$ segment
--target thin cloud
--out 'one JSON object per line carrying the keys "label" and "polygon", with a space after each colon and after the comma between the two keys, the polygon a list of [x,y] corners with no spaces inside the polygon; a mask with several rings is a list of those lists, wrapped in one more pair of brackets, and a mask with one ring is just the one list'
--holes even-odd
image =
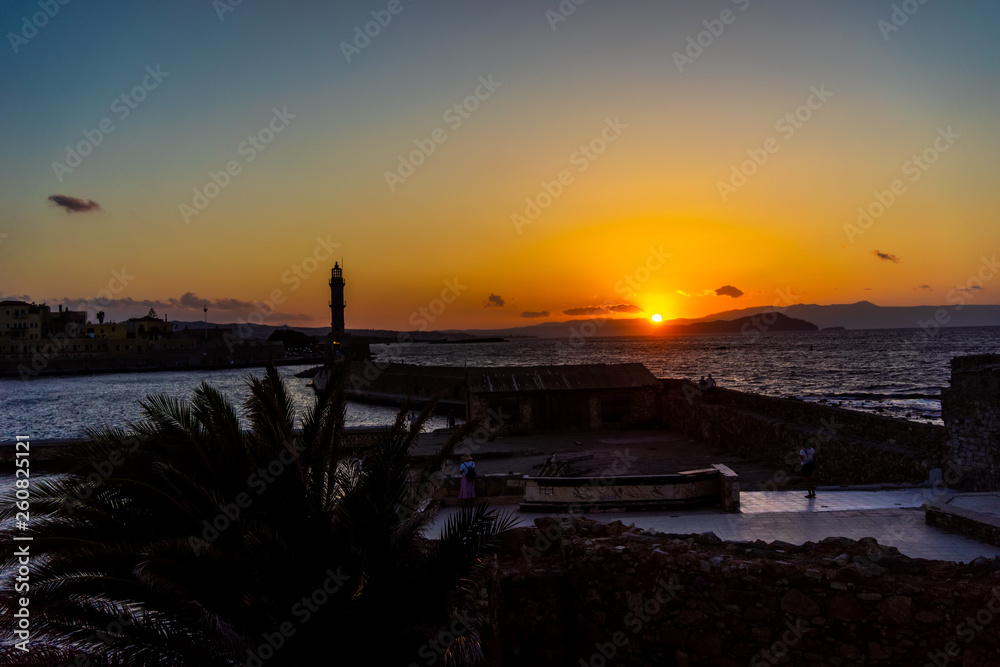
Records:
{"label": "thin cloud", "polygon": [[634,314],[641,313],[642,309],[636,305],[632,304],[620,304],[607,307],[608,312],[617,313],[625,313]]}
{"label": "thin cloud", "polygon": [[491,293],[487,301],[483,306],[488,308],[492,307],[505,307],[505,300],[501,296]]}
{"label": "thin cloud", "polygon": [[885,261],[889,261],[897,264],[900,260],[898,257],[890,253],[886,253],[876,250],[872,253],[881,260]]}
{"label": "thin cloud", "polygon": [[521,313],[520,317],[528,319],[546,318],[550,316],[549,311],[527,311]]}
{"label": "thin cloud", "polygon": [[572,308],[563,311],[563,314],[574,317],[581,316],[591,316],[624,313],[638,313],[643,312],[639,306],[632,304],[618,304],[607,306],[591,306]]}
{"label": "thin cloud", "polygon": [[56,205],[65,209],[67,213],[82,212],[87,212],[101,210],[101,208],[97,202],[92,200],[57,194],[48,197],[48,200],[52,202]]}
{"label": "thin cloud", "polygon": [[600,306],[589,306],[587,307],[583,307],[571,308],[563,311],[563,314],[570,316],[582,316],[601,315],[605,314],[604,308]]}
{"label": "thin cloud", "polygon": [[932,287],[926,284],[923,284],[913,289],[918,290],[924,290],[933,291]]}
{"label": "thin cloud", "polygon": [[693,293],[678,289],[674,291],[679,295],[689,298],[699,297],[712,296],[716,295],[716,290],[709,289],[705,289],[698,292]]}
{"label": "thin cloud", "polygon": [[716,296],[728,296],[734,298],[738,298],[744,295],[743,291],[733,286],[729,285],[724,286],[716,289],[715,292]]}
{"label": "thin cloud", "polygon": [[957,291],[962,292],[969,292],[980,291],[985,288],[981,285],[973,285],[965,287],[957,288]]}

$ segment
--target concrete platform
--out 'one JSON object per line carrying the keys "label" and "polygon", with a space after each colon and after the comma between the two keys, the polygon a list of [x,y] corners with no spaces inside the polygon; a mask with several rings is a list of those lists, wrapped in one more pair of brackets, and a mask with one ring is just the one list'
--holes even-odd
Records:
{"label": "concrete platform", "polygon": [[[742,541],[764,540],[768,542],[779,541],[797,544],[820,541],[826,537],[875,538],[879,543],[896,547],[907,556],[932,560],[968,562],[980,557],[1000,557],[1000,547],[984,543],[926,524],[921,506],[927,500],[922,497],[929,490],[868,492],[820,490],[817,499],[811,502],[803,497],[803,492],[743,492],[741,513],[726,513],[720,510],[701,509],[667,512],[587,514],[588,519],[607,522],[621,521],[646,530],[670,534],[714,533],[723,540]],[[448,508],[442,510],[427,532],[428,536],[436,537],[447,518],[456,509]],[[536,518],[547,515],[515,513],[523,526],[531,526]]]}
{"label": "concrete platform", "polygon": [[924,506],[927,524],[1000,547],[1000,493],[992,492],[984,493],[946,494],[929,502]]}
{"label": "concrete platform", "polygon": [[[571,476],[645,475],[667,474],[707,468],[715,464],[724,464],[739,475],[741,489],[756,488],[773,480],[777,469],[676,432],[667,430],[626,430],[553,435],[507,436],[479,443],[472,454],[479,474],[535,475],[548,458],[554,454],[559,458],[591,457],[574,464]],[[412,453],[417,456],[431,455],[449,438],[447,433],[435,432],[422,435]]]}

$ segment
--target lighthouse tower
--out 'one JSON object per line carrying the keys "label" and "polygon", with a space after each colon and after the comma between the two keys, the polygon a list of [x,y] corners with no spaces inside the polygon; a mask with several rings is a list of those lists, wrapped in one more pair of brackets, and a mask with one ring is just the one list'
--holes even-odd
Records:
{"label": "lighthouse tower", "polygon": [[335,263],[329,284],[331,291],[331,302],[330,300],[332,330],[331,335],[332,342],[338,344],[343,342],[345,329],[345,312],[346,304],[344,296],[345,283],[342,270],[338,263]]}

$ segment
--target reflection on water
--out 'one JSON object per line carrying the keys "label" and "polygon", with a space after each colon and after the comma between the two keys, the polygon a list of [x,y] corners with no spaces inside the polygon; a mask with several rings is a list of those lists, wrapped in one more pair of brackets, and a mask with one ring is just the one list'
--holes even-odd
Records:
{"label": "reflection on water", "polygon": [[[232,370],[151,372],[39,378],[25,382],[16,379],[0,380],[0,394],[3,398],[0,413],[0,441],[12,441],[15,435],[28,435],[36,439],[82,437],[86,427],[119,426],[144,417],[138,401],[148,395],[163,394],[173,397],[190,399],[195,389],[204,382],[220,390],[233,402],[242,418],[242,403],[248,393],[245,382],[247,374],[262,376],[265,369],[230,369]],[[392,424],[398,412],[398,408],[348,403],[346,417],[349,426],[371,426]],[[315,401],[315,396],[305,379],[293,376],[310,365],[279,367],[299,416]],[[425,425],[425,431],[446,427],[446,418],[434,416]]]}
{"label": "reflection on water", "polygon": [[[754,337],[737,334],[684,336],[655,339],[624,338],[572,340],[516,339],[503,343],[452,345],[443,344],[373,345],[376,360],[426,365],[487,366],[641,362],[657,376],[696,379],[711,372],[722,386],[774,396],[789,396],[913,419],[940,421],[940,390],[949,384],[951,357],[1000,351],[1000,328],[939,329],[931,338],[919,330],[828,331],[766,334]],[[239,406],[246,395],[244,379],[248,373],[262,374],[264,369],[236,369],[199,372],[168,372],[41,378],[25,382],[16,379],[0,380],[0,441],[10,441],[19,433],[38,438],[79,437],[87,426],[118,425],[143,417],[136,401],[155,392],[187,399],[202,380],[218,388]],[[347,412],[348,425],[385,425],[395,419],[395,408],[349,404]],[[315,399],[305,380],[292,376],[305,366],[290,366],[279,368],[300,411]],[[445,419],[435,417],[428,428],[445,427]]]}
{"label": "reflection on water", "polygon": [[850,408],[927,421],[940,422],[940,390],[950,382],[950,360],[956,356],[1000,352],[1000,328],[954,328],[937,330],[931,337],[916,329],[766,333],[757,337],[738,334],[679,336],[660,338],[581,338],[573,340],[512,340],[506,343],[466,345],[376,345],[371,348],[380,361],[436,365],[505,366],[583,363],[643,362],[656,376],[695,379],[711,372],[721,386],[773,396],[790,396]]}

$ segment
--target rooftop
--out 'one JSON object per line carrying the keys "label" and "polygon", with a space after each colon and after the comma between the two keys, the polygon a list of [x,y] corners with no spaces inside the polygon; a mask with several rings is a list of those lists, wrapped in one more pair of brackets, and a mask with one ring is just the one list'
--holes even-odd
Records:
{"label": "rooftop", "polygon": [[605,390],[640,388],[659,385],[660,381],[643,365],[638,363],[612,365],[604,364],[521,367],[502,367],[469,369],[467,373],[468,390],[470,394],[539,391]]}

